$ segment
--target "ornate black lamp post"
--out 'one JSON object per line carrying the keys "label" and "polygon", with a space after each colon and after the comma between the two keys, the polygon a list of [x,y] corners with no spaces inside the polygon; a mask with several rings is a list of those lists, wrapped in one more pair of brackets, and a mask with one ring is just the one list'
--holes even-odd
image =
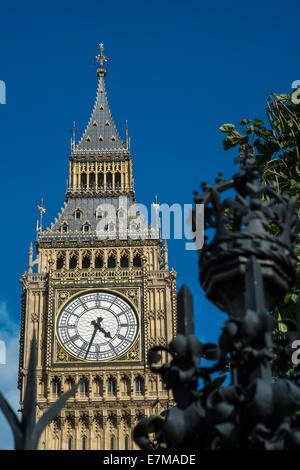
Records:
{"label": "ornate black lamp post", "polygon": [[[277,322],[268,312],[272,306],[292,285],[295,279],[296,259],[293,253],[299,230],[296,200],[278,194],[274,187],[260,183],[254,159],[245,153],[239,156],[240,169],[228,182],[220,175],[214,186],[203,184],[203,195],[195,194],[195,204],[205,204],[205,230],[214,229],[214,236],[210,241],[206,235],[206,241],[199,258],[200,282],[210,300],[228,314],[229,319],[223,324],[218,346],[210,344],[203,345],[187,328],[170,343],[169,348],[156,347],[151,349],[148,357],[151,370],[160,374],[167,388],[172,389],[176,406],[166,411],[165,415],[145,418],[134,429],[134,438],[141,448],[147,449],[164,445],[171,449],[189,448],[208,449],[289,449],[300,448],[300,380],[297,368],[287,376],[287,370],[291,363],[290,343],[293,338],[300,338],[299,324],[286,321],[291,329],[279,346],[273,343],[273,331]],[[223,370],[229,357],[232,383],[226,387],[216,387],[211,374]],[[161,361],[160,351],[167,350],[173,359],[169,363],[155,366]],[[216,360],[214,367],[201,367],[199,363],[201,358]],[[272,377],[272,362],[275,354],[277,374],[283,378],[275,381]],[[228,189],[235,190],[236,197],[221,199],[222,193]],[[185,313],[191,314],[185,292],[178,304],[189,310]],[[204,387],[199,391],[198,384],[199,378],[203,379]],[[300,307],[296,317],[300,319]],[[196,218],[194,213],[194,232]]]}

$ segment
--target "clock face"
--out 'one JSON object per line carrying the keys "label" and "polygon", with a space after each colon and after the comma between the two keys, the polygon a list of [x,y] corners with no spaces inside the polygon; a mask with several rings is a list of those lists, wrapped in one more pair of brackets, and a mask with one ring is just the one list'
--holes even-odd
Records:
{"label": "clock face", "polygon": [[125,352],[133,343],[137,334],[138,326],[137,317],[132,306],[122,298],[111,293],[103,292],[90,292],[92,293],[81,294],[69,302],[62,310],[58,318],[57,325],[57,333],[61,343],[67,351],[78,358],[90,361],[104,361],[112,359]]}

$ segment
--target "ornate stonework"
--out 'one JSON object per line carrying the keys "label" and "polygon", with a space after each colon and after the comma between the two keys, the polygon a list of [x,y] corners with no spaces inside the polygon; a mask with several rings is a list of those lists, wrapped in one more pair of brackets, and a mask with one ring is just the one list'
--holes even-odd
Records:
{"label": "ornate stonework", "polygon": [[[150,373],[146,360],[148,349],[156,344],[167,345],[176,333],[176,274],[174,270],[169,271],[166,252],[167,248],[159,237],[150,240],[145,232],[137,239],[112,237],[99,240],[96,229],[99,218],[99,208],[106,201],[116,205],[120,194],[135,203],[131,158],[128,141],[123,145],[115,127],[108,104],[104,81],[105,73],[101,67],[98,72],[99,81],[95,105],[90,121],[82,138],[77,145],[72,141],[69,171],[69,185],[64,206],[53,224],[44,230],[42,226],[43,204],[39,207],[41,218],[37,232],[35,260],[30,247],[28,272],[23,275],[21,281],[23,286],[20,349],[19,384],[22,405],[27,373],[30,343],[34,330],[38,341],[37,376],[37,413],[38,417],[63,393],[70,389],[75,382],[84,379],[75,396],[69,399],[60,413],[44,431],[39,444],[39,449],[136,449],[131,436],[132,429],[141,417],[160,412],[169,406],[172,400],[159,378]],[[104,361],[89,361],[70,353],[58,334],[57,324],[62,312],[67,311],[71,301],[80,299],[82,294],[98,293],[114,296],[132,309],[138,326],[136,335],[122,353]]]}

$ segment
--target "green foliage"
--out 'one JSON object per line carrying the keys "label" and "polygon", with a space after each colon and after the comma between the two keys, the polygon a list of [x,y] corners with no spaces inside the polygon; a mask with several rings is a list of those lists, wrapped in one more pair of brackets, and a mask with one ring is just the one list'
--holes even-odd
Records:
{"label": "green foliage", "polygon": [[[279,193],[296,197],[300,208],[300,104],[292,101],[292,94],[272,94],[267,101],[266,110],[268,120],[267,124],[258,118],[251,119],[247,117],[238,123],[238,130],[234,124],[224,124],[219,130],[227,135],[223,142],[224,151],[237,147],[241,150],[247,149],[256,159],[258,168],[263,182],[274,185]],[[300,291],[300,242],[297,243],[295,254],[299,261],[296,283],[290,291],[277,304],[272,311],[277,318],[294,318],[295,303]],[[271,231],[276,231],[276,227],[271,227]]]}

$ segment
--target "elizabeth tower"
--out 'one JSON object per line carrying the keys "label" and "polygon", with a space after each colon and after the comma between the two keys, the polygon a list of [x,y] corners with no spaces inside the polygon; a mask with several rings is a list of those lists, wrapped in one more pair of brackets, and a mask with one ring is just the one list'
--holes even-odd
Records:
{"label": "elizabeth tower", "polygon": [[[126,132],[126,143],[121,140],[111,115],[105,85],[106,70],[104,66],[107,61],[101,43],[97,69],[98,83],[95,104],[86,129],[78,143],[72,137],[69,161],[69,179],[64,206],[49,228],[42,227],[43,203],[39,206],[40,216],[34,250],[30,245],[28,271],[22,277],[22,312],[20,346],[19,383],[22,407],[27,376],[30,346],[34,331],[37,341],[37,420],[59,396],[80,381],[80,385],[74,396],[69,399],[59,414],[45,429],[39,442],[39,449],[135,449],[131,431],[141,417],[161,412],[169,406],[171,400],[158,375],[150,372],[147,362],[147,351],[154,345],[167,345],[176,334],[176,272],[168,268],[168,249],[159,234],[158,221],[154,228],[142,223],[142,215],[137,211],[133,217],[128,207],[136,207],[129,139]],[[108,207],[115,209],[116,217],[109,218],[114,211],[108,211]]]}

